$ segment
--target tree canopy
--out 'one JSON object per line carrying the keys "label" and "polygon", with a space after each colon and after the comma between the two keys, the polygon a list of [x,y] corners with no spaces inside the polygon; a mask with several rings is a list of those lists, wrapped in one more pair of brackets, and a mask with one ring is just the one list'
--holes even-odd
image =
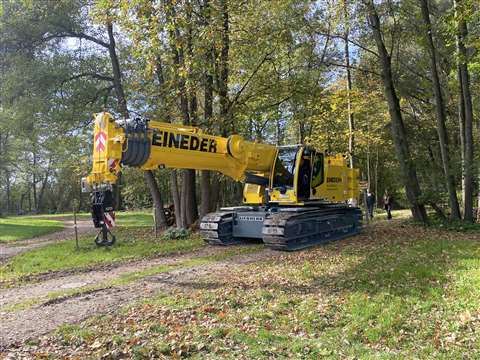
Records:
{"label": "tree canopy", "polygon": [[[85,210],[89,202],[80,192],[80,178],[89,172],[93,113],[106,110],[120,117],[140,117],[197,126],[212,134],[225,135],[237,133],[250,140],[281,145],[307,143],[321,150],[349,154],[374,193],[381,194],[388,188],[400,206],[411,208],[417,220],[425,221],[425,206],[432,206],[440,216],[473,220],[480,183],[480,123],[479,118],[480,36],[480,7],[475,0],[323,1],[276,0],[260,1],[202,0],[198,1],[144,0],[63,0],[53,1],[4,0],[0,6],[0,213],[69,211],[75,198]],[[220,206],[241,202],[241,188],[226,177],[208,172],[160,170],[146,175],[132,169],[124,171],[117,198],[121,207],[136,208],[175,202],[179,226],[190,226],[201,215]]]}

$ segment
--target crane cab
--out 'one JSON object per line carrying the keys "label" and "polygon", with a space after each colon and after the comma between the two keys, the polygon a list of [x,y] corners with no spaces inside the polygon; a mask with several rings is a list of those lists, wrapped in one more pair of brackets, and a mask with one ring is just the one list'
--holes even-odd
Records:
{"label": "crane cab", "polygon": [[277,153],[270,176],[267,189],[262,185],[247,183],[244,189],[244,203],[257,205],[267,203],[288,206],[295,206],[313,204],[324,202],[342,203],[350,199],[356,199],[359,193],[358,184],[358,170],[349,168],[346,157],[342,155],[332,155],[317,151],[311,147],[300,145],[279,147]]}

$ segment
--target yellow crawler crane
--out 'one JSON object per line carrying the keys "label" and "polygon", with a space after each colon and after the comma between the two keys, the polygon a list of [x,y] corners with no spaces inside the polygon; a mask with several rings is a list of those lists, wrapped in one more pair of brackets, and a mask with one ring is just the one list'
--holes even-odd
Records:
{"label": "yellow crawler crane", "polygon": [[270,248],[282,250],[295,250],[356,234],[361,230],[361,210],[346,203],[348,199],[357,199],[359,194],[358,169],[348,168],[345,156],[325,154],[305,145],[279,146],[250,142],[235,134],[226,138],[205,134],[198,128],[141,119],[117,121],[108,113],[103,112],[95,116],[93,167],[91,173],[84,181],[84,190],[92,192],[92,215],[95,225],[100,231],[95,241],[99,245],[112,245],[116,240],[109,230],[115,222],[111,191],[123,166],[136,167],[145,170],[164,168],[215,170],[238,181],[245,182],[243,197],[244,206],[224,208],[204,216],[200,224],[201,233],[208,243],[226,245],[250,238],[261,239]]}

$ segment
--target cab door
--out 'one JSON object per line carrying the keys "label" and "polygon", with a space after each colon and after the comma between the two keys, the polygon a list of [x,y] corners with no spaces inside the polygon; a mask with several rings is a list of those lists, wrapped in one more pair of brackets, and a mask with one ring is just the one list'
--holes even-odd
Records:
{"label": "cab door", "polygon": [[296,189],[297,189],[298,199],[301,201],[310,199],[311,195],[312,166],[315,153],[313,149],[307,147],[303,147],[299,153],[299,158],[297,170]]}
{"label": "cab door", "polygon": [[279,148],[271,178],[270,202],[288,205],[295,205],[297,202],[297,181],[298,167],[302,148],[298,146],[283,146]]}
{"label": "cab door", "polygon": [[310,187],[311,189],[311,197],[316,199],[320,198],[320,186],[324,183],[325,179],[324,162],[324,154],[320,152],[315,152],[314,157],[313,155],[312,170]]}

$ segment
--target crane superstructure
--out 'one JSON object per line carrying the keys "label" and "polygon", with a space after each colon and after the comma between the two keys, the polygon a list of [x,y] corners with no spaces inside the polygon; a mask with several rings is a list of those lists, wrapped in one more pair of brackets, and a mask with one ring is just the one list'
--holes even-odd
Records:
{"label": "crane superstructure", "polygon": [[222,208],[203,217],[200,223],[200,232],[208,243],[227,245],[248,238],[261,239],[269,247],[281,250],[294,250],[359,233],[361,226],[361,212],[358,208],[347,204],[346,200],[359,198],[358,169],[348,168],[345,156],[325,154],[305,145],[278,146],[247,141],[238,135],[232,135],[227,138],[209,135],[194,127],[139,119],[116,121],[109,113],[103,112],[95,116],[92,172],[83,180],[84,190],[92,192],[92,215],[95,226],[101,229],[95,241],[99,245],[110,245],[116,240],[109,230],[115,221],[112,197],[112,188],[116,183],[123,166],[135,167],[144,170],[154,170],[160,168],[211,170],[217,171],[235,180],[244,182],[243,200],[244,206]]}

